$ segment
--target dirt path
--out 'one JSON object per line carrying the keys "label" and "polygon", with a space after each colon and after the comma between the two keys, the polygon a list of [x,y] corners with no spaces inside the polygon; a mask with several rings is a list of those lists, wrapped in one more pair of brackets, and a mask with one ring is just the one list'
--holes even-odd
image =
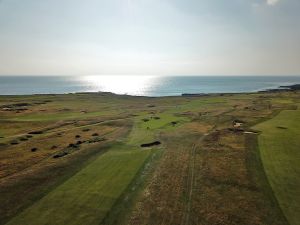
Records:
{"label": "dirt path", "polygon": [[191,205],[193,194],[194,182],[195,164],[195,157],[197,145],[203,141],[203,139],[209,134],[204,134],[201,138],[194,143],[191,149],[189,166],[188,177],[188,196],[185,213],[183,217],[182,225],[189,225],[190,219]]}

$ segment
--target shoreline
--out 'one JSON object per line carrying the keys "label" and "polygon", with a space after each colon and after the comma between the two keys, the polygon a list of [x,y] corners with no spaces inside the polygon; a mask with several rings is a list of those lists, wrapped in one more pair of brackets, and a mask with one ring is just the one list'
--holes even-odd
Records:
{"label": "shoreline", "polygon": [[263,90],[259,90],[247,92],[223,92],[217,93],[219,92],[213,93],[183,93],[176,95],[169,95],[155,96],[137,95],[119,94],[111,92],[100,91],[96,92],[81,92],[59,93],[49,93],[27,94],[22,94],[8,95],[4,95],[0,94],[0,97],[11,97],[32,96],[53,96],[74,94],[91,94],[108,95],[113,96],[111,95],[119,96],[134,97],[155,98],[177,97],[202,97],[214,95],[221,95],[219,96],[238,94],[245,94],[266,93],[282,92],[287,91],[299,91],[300,89],[300,84],[292,84],[290,85],[281,85],[276,88],[267,89]]}

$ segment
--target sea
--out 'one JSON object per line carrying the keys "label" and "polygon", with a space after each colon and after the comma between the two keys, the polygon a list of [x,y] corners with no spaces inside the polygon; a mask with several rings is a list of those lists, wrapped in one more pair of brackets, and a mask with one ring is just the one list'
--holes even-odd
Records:
{"label": "sea", "polygon": [[44,94],[58,94],[84,92],[111,92],[117,94],[124,94],[138,96],[177,96],[185,93],[190,94],[227,93],[234,93],[253,92],[277,88],[284,85],[300,84],[300,76],[146,76],[142,75],[138,76],[112,75],[87,75],[85,76],[0,76],[0,95],[21,95]]}

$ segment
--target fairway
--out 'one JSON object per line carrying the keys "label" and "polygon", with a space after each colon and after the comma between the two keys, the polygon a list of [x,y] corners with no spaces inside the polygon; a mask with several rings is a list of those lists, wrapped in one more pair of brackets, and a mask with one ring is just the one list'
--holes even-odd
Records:
{"label": "fairway", "polygon": [[300,166],[299,168],[300,161],[300,109],[297,110],[287,110],[283,111],[274,118],[255,126],[254,128],[262,132],[258,139],[261,156],[265,171],[279,204],[287,219],[291,225],[300,225]]}
{"label": "fairway", "polygon": [[29,224],[33,225],[52,224],[60,225],[67,224],[99,224],[116,201],[128,186],[152,151],[150,150],[142,150],[121,144],[119,144],[111,148],[106,154],[100,156],[85,168],[37,202],[9,222],[8,224]]}

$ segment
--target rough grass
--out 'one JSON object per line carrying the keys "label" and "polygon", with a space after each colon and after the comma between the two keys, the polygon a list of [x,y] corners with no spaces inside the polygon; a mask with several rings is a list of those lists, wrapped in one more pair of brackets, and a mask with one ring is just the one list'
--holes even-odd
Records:
{"label": "rough grass", "polygon": [[[11,218],[23,209],[31,205],[36,201],[40,199],[47,194],[57,186],[69,178],[98,156],[98,155],[107,151],[109,146],[113,140],[119,139],[128,133],[128,128],[129,124],[125,123],[124,125],[108,136],[106,136],[107,141],[97,143],[88,145],[79,149],[75,152],[59,159],[53,159],[53,157],[46,158],[35,164],[34,165],[34,160],[30,159],[26,161],[28,168],[22,169],[14,174],[0,179],[0,200],[3,204],[0,209],[0,224],[2,224],[10,218]],[[22,159],[22,151],[24,156],[33,154],[33,158],[35,154],[44,154],[42,150],[33,153],[25,149],[25,151],[21,149],[16,150],[20,152],[20,156]],[[56,150],[50,150],[54,155],[56,151],[60,151],[59,146]],[[72,136],[74,142],[75,133]],[[105,130],[100,130],[99,134]],[[7,154],[11,153],[8,149]],[[50,137],[48,141],[52,141]],[[6,154],[2,150],[1,153]]]}
{"label": "rough grass", "polygon": [[[53,156],[56,152],[63,151],[71,143],[76,143],[77,139],[74,137],[78,134],[81,134],[80,140],[85,141],[91,139],[92,133],[97,132],[102,136],[109,134],[117,129],[115,128],[117,127],[101,125],[90,127],[90,132],[82,132],[80,128],[70,129],[58,136],[57,133],[44,134],[37,137],[32,137],[25,141],[20,141],[20,137],[13,139],[18,141],[19,145],[13,146],[9,145],[0,152],[0,178],[10,175],[25,169],[47,158]],[[34,153],[30,152],[30,148],[37,148],[37,151]],[[89,144],[82,144],[80,149],[87,147]],[[58,148],[51,149],[54,144]]]}
{"label": "rough grass", "polygon": [[140,196],[134,209],[132,214],[129,219],[128,224],[136,225],[165,224],[175,225],[176,224],[180,224],[185,211],[186,197],[187,193],[186,186],[186,179],[188,168],[188,162],[190,158],[190,149],[193,143],[197,138],[198,135],[194,136],[172,132],[165,133],[162,137],[165,148],[161,158],[154,172],[148,182],[143,192]]}
{"label": "rough grass", "polygon": [[[48,194],[12,219],[8,224],[18,224],[22,223],[29,224],[46,224],[50,223],[61,224],[74,224],[74,219],[76,216],[75,224],[99,224],[103,218],[107,219],[112,207],[117,208],[116,203],[121,202],[119,198],[124,195],[124,192],[147,159],[153,151],[149,149],[143,151],[139,147],[145,137],[154,137],[154,131],[149,135],[146,128],[139,125],[134,126],[131,133],[128,138],[123,139],[123,144],[118,144],[111,148],[104,154],[91,163],[85,168],[61,185],[54,189]],[[80,133],[80,139],[85,139],[97,130],[96,126],[89,126],[90,131],[86,132],[82,132],[82,128],[87,126],[76,127],[70,127],[62,132],[59,126],[48,133],[40,135],[32,141],[38,141],[42,150],[44,146],[50,147],[53,142],[59,143],[59,146],[66,141],[74,141],[74,136]],[[113,129],[114,122],[110,123],[108,119],[104,126],[100,126],[100,130],[99,135],[103,135],[107,129]],[[89,118],[88,113],[84,113],[85,118],[77,117],[76,120],[81,123],[80,118],[83,119]],[[40,122],[45,120],[38,116],[32,118]],[[62,117],[49,118],[51,119],[60,120]],[[140,118],[136,118],[134,123],[138,123]],[[18,146],[20,148],[13,148],[18,152],[22,146]],[[57,137],[58,130],[62,135]],[[30,116],[35,116],[31,112]],[[42,151],[37,151],[40,155]],[[49,155],[54,154],[49,151]],[[33,143],[27,142],[27,145]],[[23,155],[28,157],[28,154]]]}
{"label": "rough grass", "polygon": [[[232,127],[232,120],[241,118],[246,121],[244,129],[248,129],[247,125],[272,116],[277,107],[269,109],[269,99],[256,99],[259,95],[243,97],[238,95],[232,100],[228,98],[215,104],[209,104],[209,99],[202,98],[196,99],[187,99],[194,103],[181,104],[167,112],[177,112],[177,115],[186,115],[192,120],[172,130],[164,129],[161,136],[164,143],[164,152],[157,167],[136,204],[128,224],[168,224],[173,225],[177,224],[230,225],[260,225],[264,224],[273,225],[287,224],[274,200],[262,167],[260,166],[255,143],[250,142],[251,148],[246,147],[246,133],[227,130]],[[243,109],[248,106],[246,117]],[[208,133],[203,140],[201,136]]]}
{"label": "rough grass", "polygon": [[109,114],[111,112],[106,112],[88,112],[87,113],[75,112],[55,113],[45,113],[37,115],[35,114],[24,115],[12,118],[13,120],[18,121],[53,121],[70,119],[74,119],[87,118],[92,117],[101,116],[105,114]]}
{"label": "rough grass", "polygon": [[[95,94],[44,95],[0,97],[0,104],[29,102],[28,110],[20,112],[0,111],[0,134],[5,137],[1,139],[0,154],[7,170],[15,172],[0,180],[0,200],[4,203],[0,214],[0,225],[12,218],[9,224],[100,224],[124,224],[128,223],[133,224],[205,224],[209,225],[256,224],[284,224],[277,214],[277,208],[269,202],[268,188],[264,193],[255,174],[263,172],[250,159],[244,145],[244,133],[229,132],[227,128],[232,128],[232,120],[239,119],[245,120],[245,127],[266,118],[295,101],[298,97],[297,93],[218,95],[195,97],[172,97],[156,98],[121,96],[100,93]],[[89,140],[95,131],[101,138],[104,134],[112,147],[84,142],[79,149],[64,157],[57,159],[52,158],[53,154],[64,149],[67,145],[76,141]],[[153,152],[159,152],[160,160],[156,162],[146,179],[143,171],[154,156]],[[157,140],[162,141],[158,151],[154,148],[142,150],[139,145]],[[30,131],[43,130],[43,134],[37,134],[31,139],[24,142],[18,140]],[[49,100],[46,104],[36,106],[33,102]],[[19,141],[18,145],[4,145],[15,139]],[[271,99],[284,99],[284,101],[274,101],[270,107]],[[34,153],[29,150],[33,147],[39,148]],[[203,134],[209,133],[203,140]],[[140,184],[145,179],[145,185]],[[54,144],[58,147],[51,149]]]}
{"label": "rough grass", "polygon": [[259,145],[262,161],[270,183],[274,192],[283,211],[291,225],[300,225],[300,219],[300,155],[300,110],[287,110],[282,112],[274,118],[258,125],[253,128],[262,131],[259,137]]}

